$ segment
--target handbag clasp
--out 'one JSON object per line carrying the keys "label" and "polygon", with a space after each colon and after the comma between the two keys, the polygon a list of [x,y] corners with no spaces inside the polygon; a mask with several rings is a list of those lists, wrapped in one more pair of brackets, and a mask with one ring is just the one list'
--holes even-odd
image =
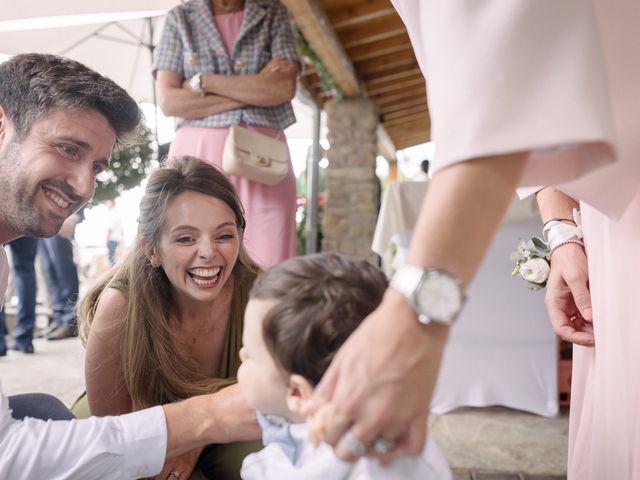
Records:
{"label": "handbag clasp", "polygon": [[256,155],[256,163],[257,165],[266,167],[270,166],[271,162],[269,158],[261,155]]}

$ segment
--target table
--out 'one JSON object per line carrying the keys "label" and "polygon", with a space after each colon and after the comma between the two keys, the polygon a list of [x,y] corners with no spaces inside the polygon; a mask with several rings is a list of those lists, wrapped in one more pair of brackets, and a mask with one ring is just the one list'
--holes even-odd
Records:
{"label": "table", "polygon": [[[552,416],[558,413],[557,374],[557,343],[546,314],[542,291],[532,292],[524,286],[522,280],[511,276],[512,265],[508,257],[519,239],[540,234],[540,222],[530,200],[520,201],[515,198],[468,291],[468,300],[464,310],[451,331],[431,406],[432,412],[441,414],[463,406],[476,406],[501,405],[545,416]],[[383,258],[383,267],[389,275],[405,261],[412,231],[427,187],[427,182],[393,182],[385,191],[371,249]]]}

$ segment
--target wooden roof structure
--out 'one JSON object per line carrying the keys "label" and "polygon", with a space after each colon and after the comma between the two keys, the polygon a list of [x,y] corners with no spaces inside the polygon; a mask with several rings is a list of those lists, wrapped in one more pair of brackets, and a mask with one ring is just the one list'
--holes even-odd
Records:
{"label": "wooden roof structure", "polygon": [[[382,137],[386,135],[397,150],[426,142],[430,139],[430,126],[426,98],[426,84],[419,67],[404,24],[389,0],[282,0],[289,10],[294,22],[335,82],[346,96],[367,95],[377,106],[380,113],[382,125]],[[302,82],[320,106],[336,95],[335,89],[327,88],[312,63],[305,66]]]}

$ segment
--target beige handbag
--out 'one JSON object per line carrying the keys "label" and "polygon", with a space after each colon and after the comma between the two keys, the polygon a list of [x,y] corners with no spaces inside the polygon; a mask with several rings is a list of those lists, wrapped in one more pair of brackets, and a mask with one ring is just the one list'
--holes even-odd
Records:
{"label": "beige handbag", "polygon": [[222,161],[222,167],[225,172],[231,175],[240,176],[250,180],[272,186],[277,185],[287,176],[289,167],[289,156],[287,144],[279,140],[237,125],[230,127],[224,146]]}

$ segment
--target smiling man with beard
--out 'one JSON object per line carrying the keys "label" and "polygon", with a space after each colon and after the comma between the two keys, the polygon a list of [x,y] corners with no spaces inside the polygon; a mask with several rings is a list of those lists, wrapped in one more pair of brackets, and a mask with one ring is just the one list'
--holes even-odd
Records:
{"label": "smiling man with beard", "polygon": [[[65,220],[85,204],[93,196],[96,175],[108,167],[110,154],[116,145],[135,133],[141,120],[141,113],[135,101],[119,86],[77,62],[51,55],[28,54],[17,56],[0,65],[0,244],[24,236],[51,237],[57,233]],[[231,403],[237,411],[250,408],[238,404],[237,396],[227,390],[214,395],[205,395],[170,405],[160,406],[123,416],[77,420],[60,401],[48,395],[30,394],[6,397],[0,389],[0,478],[22,479],[45,478],[139,478],[159,474],[166,459],[206,444],[256,438],[259,434],[255,422],[247,422],[243,430],[236,425],[233,439],[229,438],[228,420],[224,415]],[[7,284],[8,264],[4,249],[0,249],[0,304],[2,304]]]}

